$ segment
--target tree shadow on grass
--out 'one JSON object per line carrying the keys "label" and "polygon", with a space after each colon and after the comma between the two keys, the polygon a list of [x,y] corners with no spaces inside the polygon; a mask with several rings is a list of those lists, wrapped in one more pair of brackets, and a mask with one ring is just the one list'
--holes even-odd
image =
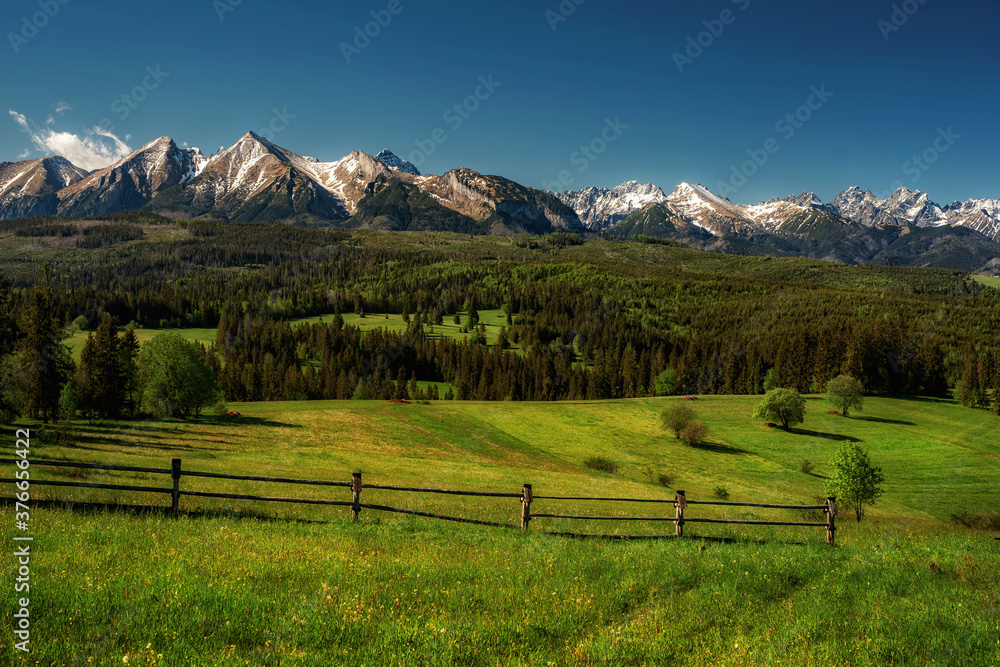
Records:
{"label": "tree shadow on grass", "polygon": [[[106,502],[94,502],[74,500],[42,499],[32,499],[33,506],[51,509],[63,509],[81,514],[102,514],[112,512],[142,516],[149,515],[174,516],[169,506],[136,505]],[[243,520],[252,520],[256,522],[293,523],[310,524],[325,524],[335,522],[336,518],[332,520],[309,519],[293,517],[281,517],[247,508],[234,510],[215,510],[211,509],[193,510],[181,510],[179,515],[188,518]],[[1,499],[0,505],[13,503],[13,499]]]}
{"label": "tree shadow on grass", "polygon": [[846,418],[859,421],[888,424],[913,426],[917,425],[914,422],[869,416],[854,416]]}
{"label": "tree shadow on grass", "polygon": [[723,443],[705,442],[694,446],[695,449],[717,453],[732,454],[748,454],[748,451]]}
{"label": "tree shadow on grass", "polygon": [[201,417],[188,423],[193,425],[204,424],[234,426],[259,426],[289,428],[303,428],[303,424],[296,424],[283,422],[257,417],[242,416],[238,417],[232,417],[210,416],[202,415]]}
{"label": "tree shadow on grass", "polygon": [[856,437],[839,434],[829,433],[790,427],[786,432],[798,435],[802,435],[837,441],[848,442],[862,442],[862,440]]}

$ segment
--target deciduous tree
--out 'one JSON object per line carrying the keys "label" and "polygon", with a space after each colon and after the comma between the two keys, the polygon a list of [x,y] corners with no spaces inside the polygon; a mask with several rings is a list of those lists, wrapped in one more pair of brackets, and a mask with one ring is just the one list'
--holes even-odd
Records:
{"label": "deciduous tree", "polygon": [[849,442],[840,447],[831,462],[833,473],[828,486],[828,491],[840,501],[853,507],[856,514],[856,519],[859,523],[863,516],[864,504],[873,505],[883,491],[881,485],[884,481],[881,467],[873,465],[866,450],[857,443]]}
{"label": "deciduous tree", "polygon": [[661,413],[661,423],[664,429],[674,432],[675,438],[680,438],[683,430],[695,417],[695,413],[693,409],[678,400],[672,404]]}
{"label": "deciduous tree", "polygon": [[777,422],[786,430],[793,424],[804,422],[805,400],[796,389],[776,388],[767,392],[762,401],[753,409],[752,417]]}
{"label": "deciduous tree", "polygon": [[848,375],[842,374],[829,381],[826,387],[829,400],[839,408],[844,417],[849,416],[849,409],[853,407],[859,410],[863,410],[863,388],[860,381]]}

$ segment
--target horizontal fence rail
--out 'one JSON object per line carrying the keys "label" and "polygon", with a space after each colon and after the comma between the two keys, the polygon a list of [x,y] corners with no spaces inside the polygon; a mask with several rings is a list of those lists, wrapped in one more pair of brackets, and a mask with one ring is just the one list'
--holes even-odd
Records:
{"label": "horizontal fence rail", "polygon": [[[600,534],[539,531],[547,535],[621,540],[628,539],[659,539],[683,537],[685,523],[725,524],[767,526],[825,527],[829,545],[834,543],[836,507],[835,498],[828,498],[825,504],[801,505],[703,500],[688,500],[684,491],[678,490],[673,498],[662,499],[544,495],[534,496],[531,484],[524,484],[520,492],[479,491],[362,484],[362,472],[353,473],[351,481],[342,481],[242,475],[183,470],[180,459],[172,459],[170,468],[135,467],[36,459],[27,461],[27,466],[47,466],[167,475],[173,480],[172,488],[148,487],[130,485],[41,480],[32,480],[30,484],[165,494],[171,494],[171,511],[178,516],[181,496],[344,507],[350,507],[355,523],[363,509],[431,518],[469,524],[516,529],[516,524],[511,524],[361,502],[362,490],[441,494],[459,496],[520,499],[521,503],[521,529],[526,530],[532,519],[645,522],[674,522],[674,533],[666,535],[634,535]],[[352,500],[340,500],[181,490],[179,481],[184,477],[350,488],[352,492]],[[674,516],[606,516],[531,512],[531,505],[537,500],[554,501],[643,503],[674,506]],[[826,522],[753,520],[749,519],[719,519],[684,516],[688,505],[708,505],[730,507],[748,507],[768,509],[821,510],[826,514]],[[0,459],[0,463],[19,464],[22,459]],[[16,483],[23,480],[0,478],[0,483]]]}

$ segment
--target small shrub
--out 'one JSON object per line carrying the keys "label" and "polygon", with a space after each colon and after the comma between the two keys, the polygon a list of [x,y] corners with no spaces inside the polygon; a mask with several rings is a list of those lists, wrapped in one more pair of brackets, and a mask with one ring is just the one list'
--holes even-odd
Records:
{"label": "small shrub", "polygon": [[694,419],[695,415],[694,411],[689,407],[680,403],[674,403],[661,412],[661,423],[664,429],[673,432],[676,438],[681,438],[681,433],[685,426]]}
{"label": "small shrub", "polygon": [[671,474],[663,473],[658,474],[649,467],[648,466],[644,473],[651,483],[655,484],[659,484],[665,487],[671,487],[675,478]]}
{"label": "small shrub", "polygon": [[590,457],[583,462],[585,466],[592,469],[613,474],[617,472],[618,468],[614,462],[602,457]]}
{"label": "small shrub", "polygon": [[713,495],[718,498],[726,501],[729,497],[729,493],[725,486],[716,486],[713,490]]}
{"label": "small shrub", "polygon": [[685,425],[680,434],[682,439],[690,446],[695,447],[704,442],[707,435],[707,428],[703,422],[699,421],[692,421]]}
{"label": "small shrub", "polygon": [[806,474],[812,474],[814,467],[813,462],[808,459],[803,459],[800,463],[800,471]]}

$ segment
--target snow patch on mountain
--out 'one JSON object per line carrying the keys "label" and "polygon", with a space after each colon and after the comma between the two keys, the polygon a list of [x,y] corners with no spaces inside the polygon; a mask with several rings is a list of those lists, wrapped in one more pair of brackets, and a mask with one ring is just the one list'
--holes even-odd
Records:
{"label": "snow patch on mountain", "polygon": [[574,209],[581,221],[587,228],[598,231],[603,230],[623,220],[633,213],[642,210],[651,204],[665,202],[667,198],[662,189],[649,183],[642,184],[637,181],[632,180],[611,188],[588,187],[578,191],[567,191],[556,195],[562,202]]}
{"label": "snow patch on mountain", "polygon": [[382,149],[375,157],[382,162],[393,171],[402,172],[416,176],[422,175],[413,164],[397,156],[388,149]]}

